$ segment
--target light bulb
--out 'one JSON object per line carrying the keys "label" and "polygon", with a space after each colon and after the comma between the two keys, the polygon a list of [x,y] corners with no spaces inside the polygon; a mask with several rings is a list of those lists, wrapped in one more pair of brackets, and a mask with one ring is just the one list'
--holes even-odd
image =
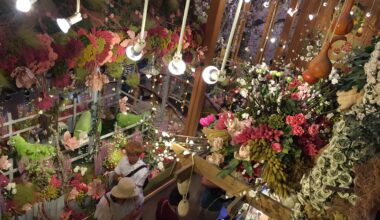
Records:
{"label": "light bulb", "polygon": [[182,55],[180,54],[176,54],[173,58],[173,60],[169,63],[168,68],[171,74],[172,73],[174,75],[180,75],[184,74],[186,69],[186,65],[184,61],[182,59]]}
{"label": "light bulb", "polygon": [[270,40],[271,43],[275,43],[276,42],[276,38],[274,37],[273,36]]}
{"label": "light bulb", "polygon": [[32,4],[33,4],[37,1],[35,0],[17,0],[16,3],[16,9],[20,11],[25,13],[30,11],[31,9]]}
{"label": "light bulb", "polygon": [[202,73],[202,77],[205,82],[205,83],[210,84],[214,84],[218,81],[220,73],[219,69],[217,67],[213,66],[209,66],[205,68]]}
{"label": "light bulb", "polygon": [[314,18],[314,15],[313,14],[309,14],[308,17],[311,22]]}
{"label": "light bulb", "polygon": [[144,41],[139,39],[137,43],[133,45],[128,46],[126,52],[127,57],[131,60],[133,61],[137,61],[141,59],[142,57],[142,49],[144,48],[145,44],[145,42]]}
{"label": "light bulb", "polygon": [[329,4],[327,2],[323,2],[323,7],[325,7]]}
{"label": "light bulb", "polygon": [[298,10],[297,8],[293,9],[294,8],[289,8],[287,11],[287,12],[292,18],[294,15]]}
{"label": "light bulb", "polygon": [[352,11],[350,11],[350,15],[354,15],[354,12]]}
{"label": "light bulb", "polygon": [[366,17],[371,17],[371,13],[369,12],[367,12],[366,15]]}
{"label": "light bulb", "polygon": [[62,32],[67,33],[71,26],[72,25],[70,25],[68,20],[64,18],[59,18],[56,20],[58,25]]}
{"label": "light bulb", "polygon": [[264,7],[267,8],[269,7],[269,3],[271,3],[269,1],[265,1],[263,4]]}
{"label": "light bulb", "polygon": [[68,18],[60,18],[56,19],[56,21],[58,25],[62,32],[67,33],[71,26],[81,21],[82,19],[81,13],[75,13],[74,15]]}

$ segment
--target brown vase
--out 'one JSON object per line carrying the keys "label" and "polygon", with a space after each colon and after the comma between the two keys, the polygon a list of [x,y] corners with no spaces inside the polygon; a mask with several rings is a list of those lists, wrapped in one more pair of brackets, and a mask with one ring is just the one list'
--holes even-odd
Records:
{"label": "brown vase", "polygon": [[334,36],[330,42],[325,42],[319,54],[309,63],[308,70],[309,73],[312,77],[320,79],[326,77],[330,74],[332,68],[332,64],[328,56],[328,52],[330,48],[331,45],[336,41],[340,40],[344,40],[347,39],[343,36]]}
{"label": "brown vase", "polygon": [[330,43],[325,43],[320,52],[309,64],[308,71],[311,76],[319,79],[328,76],[331,71],[332,67],[332,64],[328,56],[328,52],[330,45]]}
{"label": "brown vase", "polygon": [[[351,32],[353,28],[353,20],[351,15],[350,12],[353,6],[354,2],[354,0],[347,0],[345,6],[345,7],[340,16],[338,17],[339,19],[336,25],[334,33],[337,35],[345,35]],[[335,26],[334,24],[333,28]]]}

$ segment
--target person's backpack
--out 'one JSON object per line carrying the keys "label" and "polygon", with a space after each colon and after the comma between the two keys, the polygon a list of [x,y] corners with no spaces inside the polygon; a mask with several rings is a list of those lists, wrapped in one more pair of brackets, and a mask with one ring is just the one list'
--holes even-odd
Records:
{"label": "person's backpack", "polygon": [[[142,165],[138,167],[137,168],[126,175],[125,177],[131,177],[139,171],[144,168],[148,168],[147,167],[146,165]],[[144,189],[148,184],[149,182],[148,178],[146,178],[142,188]]]}

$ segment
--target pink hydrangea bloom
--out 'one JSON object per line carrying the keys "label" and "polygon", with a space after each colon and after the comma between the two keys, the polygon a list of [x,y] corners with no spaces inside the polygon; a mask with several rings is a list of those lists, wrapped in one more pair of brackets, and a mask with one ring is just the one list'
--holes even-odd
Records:
{"label": "pink hydrangea bloom", "polygon": [[212,114],[209,115],[205,117],[200,119],[200,124],[205,127],[209,126],[211,124],[215,121],[215,116]]}
{"label": "pink hydrangea bloom", "polygon": [[272,143],[271,147],[272,147],[273,150],[277,152],[281,152],[282,151],[282,147],[280,143]]}

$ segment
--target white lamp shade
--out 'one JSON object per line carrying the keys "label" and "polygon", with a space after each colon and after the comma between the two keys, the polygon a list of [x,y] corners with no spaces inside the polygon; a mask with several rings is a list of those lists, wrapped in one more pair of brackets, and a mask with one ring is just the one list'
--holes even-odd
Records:
{"label": "white lamp shade", "polygon": [[68,20],[69,19],[63,18],[58,18],[56,21],[58,25],[62,32],[67,33],[71,26]]}
{"label": "white lamp shade", "polygon": [[30,11],[32,4],[36,1],[26,0],[17,0],[16,3],[16,9],[20,11],[25,13],[29,11]]}
{"label": "white lamp shade", "polygon": [[175,57],[174,58],[169,64],[168,68],[170,72],[174,75],[180,75],[184,74],[186,69],[186,65],[184,61],[180,58],[179,59]]}
{"label": "white lamp shade", "polygon": [[205,68],[202,73],[202,77],[205,82],[205,83],[209,84],[213,84],[217,83],[219,76],[220,72],[218,68],[214,66],[209,66]]}
{"label": "white lamp shade", "polygon": [[67,33],[69,29],[70,29],[73,24],[77,23],[82,20],[82,18],[81,13],[77,13],[72,16],[68,18],[59,18],[56,20],[58,25],[62,32]]}
{"label": "white lamp shade", "polygon": [[135,45],[132,45],[128,46],[126,50],[126,54],[129,59],[133,61],[137,61],[141,59],[142,57],[142,50],[138,51],[139,50],[135,50]]}

